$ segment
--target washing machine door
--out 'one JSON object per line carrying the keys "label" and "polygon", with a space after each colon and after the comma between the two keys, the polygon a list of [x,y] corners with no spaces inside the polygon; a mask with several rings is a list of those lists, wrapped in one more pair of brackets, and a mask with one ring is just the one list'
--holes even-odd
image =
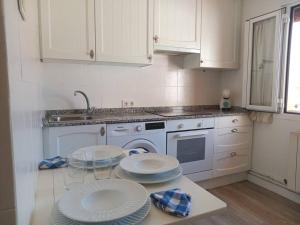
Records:
{"label": "washing machine door", "polygon": [[130,150],[133,149],[143,149],[147,151],[147,152],[154,153],[158,153],[160,152],[157,146],[154,145],[151,141],[143,139],[139,139],[132,141],[124,145],[123,148]]}

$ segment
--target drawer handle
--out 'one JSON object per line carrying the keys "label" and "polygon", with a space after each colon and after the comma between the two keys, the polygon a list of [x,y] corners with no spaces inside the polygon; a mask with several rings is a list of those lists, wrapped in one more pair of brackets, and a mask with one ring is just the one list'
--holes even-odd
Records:
{"label": "drawer handle", "polygon": [[232,119],[232,123],[236,123],[240,121],[238,119],[234,119],[233,121]]}
{"label": "drawer handle", "polygon": [[124,132],[130,130],[126,128],[118,128],[113,131],[118,132]]}
{"label": "drawer handle", "polygon": [[231,132],[234,133],[238,133],[240,131],[237,129],[232,129]]}
{"label": "drawer handle", "polygon": [[229,155],[232,157],[236,157],[237,155],[237,153],[235,152],[233,152]]}

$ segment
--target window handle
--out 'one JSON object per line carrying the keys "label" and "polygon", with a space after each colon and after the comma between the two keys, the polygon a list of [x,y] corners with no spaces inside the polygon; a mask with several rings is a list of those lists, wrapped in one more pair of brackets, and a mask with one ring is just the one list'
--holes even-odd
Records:
{"label": "window handle", "polygon": [[240,121],[238,119],[234,119],[233,121],[232,119],[232,123],[236,123]]}

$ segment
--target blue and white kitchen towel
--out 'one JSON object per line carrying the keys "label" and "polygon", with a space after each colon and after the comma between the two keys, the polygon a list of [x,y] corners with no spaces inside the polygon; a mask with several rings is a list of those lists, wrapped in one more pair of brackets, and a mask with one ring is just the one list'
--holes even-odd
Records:
{"label": "blue and white kitchen towel", "polygon": [[167,213],[178,217],[185,217],[189,215],[191,208],[191,197],[189,194],[185,193],[179,189],[173,189],[169,190],[156,193],[152,193],[150,196],[154,205],[158,208]]}
{"label": "blue and white kitchen towel", "polygon": [[67,166],[67,161],[66,159],[59,156],[55,157],[49,159],[46,159],[40,162],[39,167],[40,170],[52,169],[63,168]]}

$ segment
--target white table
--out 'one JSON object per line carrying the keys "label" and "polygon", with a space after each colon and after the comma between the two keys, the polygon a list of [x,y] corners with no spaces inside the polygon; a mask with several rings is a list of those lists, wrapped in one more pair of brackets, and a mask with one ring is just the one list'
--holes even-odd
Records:
{"label": "white table", "polygon": [[[219,212],[225,209],[227,205],[222,201],[205,190],[184,176],[169,183],[150,185],[145,185],[146,189],[151,193],[166,190],[173,188],[179,188],[192,196],[192,209],[190,215],[184,218],[179,218],[165,214],[152,205],[151,212],[141,224],[142,225],[165,225],[186,224],[193,221]],[[51,214],[52,208],[55,202],[60,199],[64,192],[64,186],[63,173],[62,169],[41,171],[39,173],[38,185],[36,197],[36,207],[33,213],[32,218],[31,225],[51,225]],[[86,182],[93,182],[94,180],[93,173],[89,173],[86,178]]]}

